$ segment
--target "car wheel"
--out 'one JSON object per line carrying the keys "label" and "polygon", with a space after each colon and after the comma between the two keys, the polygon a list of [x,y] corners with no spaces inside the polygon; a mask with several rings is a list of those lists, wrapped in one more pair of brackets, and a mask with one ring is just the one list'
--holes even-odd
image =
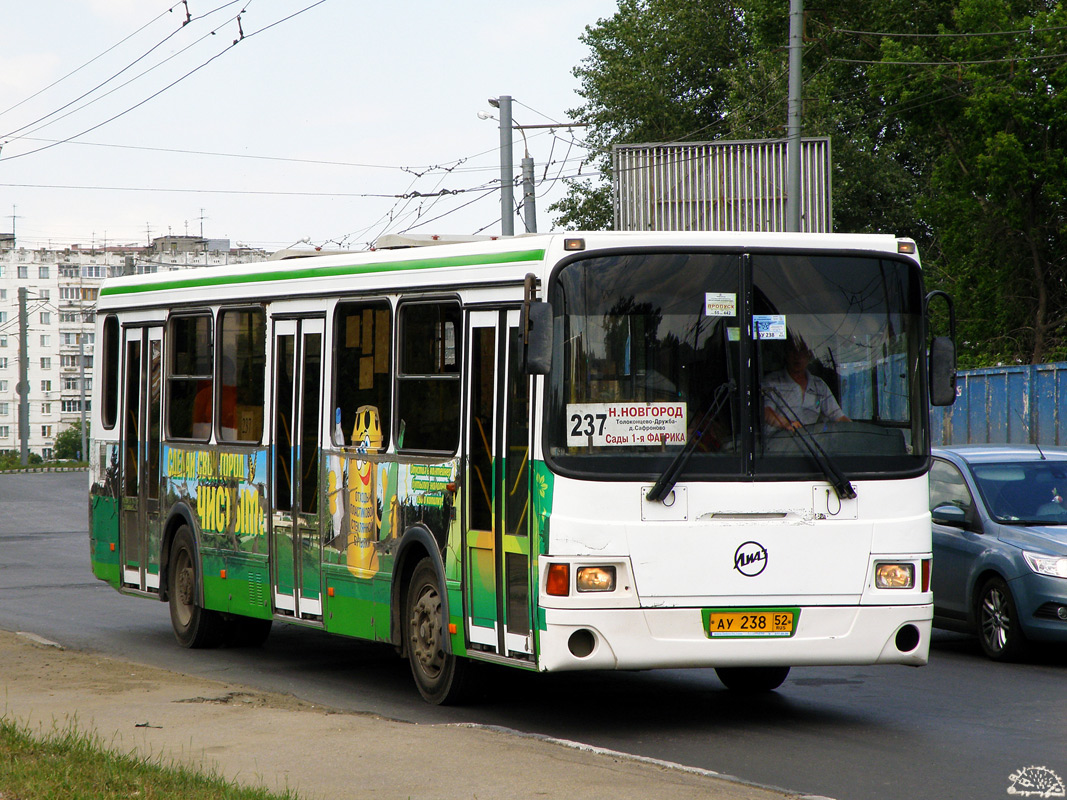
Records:
{"label": "car wheel", "polygon": [[718,678],[727,688],[733,691],[752,693],[768,692],[779,688],[790,672],[790,667],[725,667],[715,669]]}
{"label": "car wheel", "polygon": [[990,658],[997,661],[1010,661],[1018,658],[1025,652],[1026,644],[1024,635],[1019,625],[1017,610],[1008,585],[1002,578],[993,577],[983,583],[977,597],[976,608],[979,640],[984,653]]}

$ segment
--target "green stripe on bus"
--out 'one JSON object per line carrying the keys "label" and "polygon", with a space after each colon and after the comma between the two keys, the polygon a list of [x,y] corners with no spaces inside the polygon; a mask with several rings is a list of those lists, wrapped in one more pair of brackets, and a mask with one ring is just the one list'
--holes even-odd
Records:
{"label": "green stripe on bus", "polygon": [[176,278],[172,280],[127,286],[105,286],[99,294],[107,296],[163,291],[188,288],[221,286],[231,284],[255,283],[299,279],[330,277],[450,267],[481,266],[508,263],[541,261],[546,251],[539,249],[493,254],[443,257],[392,262],[378,262],[359,265],[353,264],[333,266],[280,269],[268,272],[257,272],[205,278]]}

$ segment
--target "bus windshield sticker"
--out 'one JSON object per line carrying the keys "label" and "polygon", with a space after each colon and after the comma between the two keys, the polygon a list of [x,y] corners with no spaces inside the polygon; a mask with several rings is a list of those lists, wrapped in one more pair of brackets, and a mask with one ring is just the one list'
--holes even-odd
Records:
{"label": "bus windshield sticker", "polygon": [[709,317],[734,317],[737,315],[736,308],[736,293],[709,292],[705,294],[705,314]]}
{"label": "bus windshield sticker", "polygon": [[605,403],[567,404],[567,447],[596,446],[638,446],[666,444],[685,444],[687,403]]}
{"label": "bus windshield sticker", "polygon": [[784,340],[787,338],[786,333],[786,319],[785,315],[753,315],[753,326],[755,338],[762,340]]}

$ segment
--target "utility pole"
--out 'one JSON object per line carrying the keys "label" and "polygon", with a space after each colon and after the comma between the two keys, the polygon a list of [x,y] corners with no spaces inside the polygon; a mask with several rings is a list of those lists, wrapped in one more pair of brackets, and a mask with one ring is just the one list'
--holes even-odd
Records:
{"label": "utility pole", "polygon": [[489,100],[490,105],[497,107],[500,112],[501,186],[501,235],[506,236],[514,236],[514,230],[513,169],[512,130],[512,99],[510,95],[502,95],[497,98]]}
{"label": "utility pole", "polygon": [[801,158],[802,110],[801,106],[802,88],[803,4],[803,0],[790,0],[790,10],[788,56],[787,166],[787,230],[791,232],[801,232]]}
{"label": "utility pole", "polygon": [[521,164],[522,168],[523,208],[525,228],[527,233],[537,233],[534,179],[534,163],[527,150]]}
{"label": "utility pole", "polygon": [[[577,123],[573,122],[529,125],[514,124],[512,113],[512,96],[502,95],[498,98],[489,98],[488,102],[493,107],[499,109],[501,174],[501,235],[514,236],[514,204],[513,191],[514,185],[513,166],[512,130],[518,130],[524,137],[524,156],[521,162],[524,228],[527,233],[537,233],[534,173],[534,160],[530,155],[525,133],[525,129],[549,129],[587,127],[589,123]],[[494,118],[487,112],[479,111],[478,116],[482,119]]]}
{"label": "utility pole", "polygon": [[[85,335],[82,329],[78,333],[80,374],[79,378],[80,392],[81,397],[80,401],[81,423],[81,441],[80,460],[85,461],[89,460],[87,449],[87,432],[86,409],[87,398],[86,393],[85,361],[84,348],[84,339]],[[84,324],[84,312],[81,319]]]}
{"label": "utility pole", "polygon": [[20,464],[28,467],[29,410],[28,351],[27,296],[27,291],[26,287],[20,287],[18,291],[19,349],[19,377],[17,387],[19,398],[18,426],[20,445]]}

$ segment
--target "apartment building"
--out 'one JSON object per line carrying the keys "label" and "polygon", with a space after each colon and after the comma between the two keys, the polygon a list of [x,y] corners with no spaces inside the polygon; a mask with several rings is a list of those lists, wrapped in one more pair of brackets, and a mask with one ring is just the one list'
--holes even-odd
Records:
{"label": "apartment building", "polygon": [[229,241],[187,236],[160,236],[148,247],[126,246],[88,247],[76,245],[60,249],[48,247],[30,248],[18,246],[12,234],[0,234],[0,450],[19,450],[19,379],[20,350],[19,293],[26,290],[26,347],[29,415],[28,450],[49,460],[57,434],[81,419],[83,403],[88,404],[91,395],[96,301],[103,280],[112,275],[176,270],[195,266],[263,261],[269,255],[264,251],[247,247],[231,248]]}

